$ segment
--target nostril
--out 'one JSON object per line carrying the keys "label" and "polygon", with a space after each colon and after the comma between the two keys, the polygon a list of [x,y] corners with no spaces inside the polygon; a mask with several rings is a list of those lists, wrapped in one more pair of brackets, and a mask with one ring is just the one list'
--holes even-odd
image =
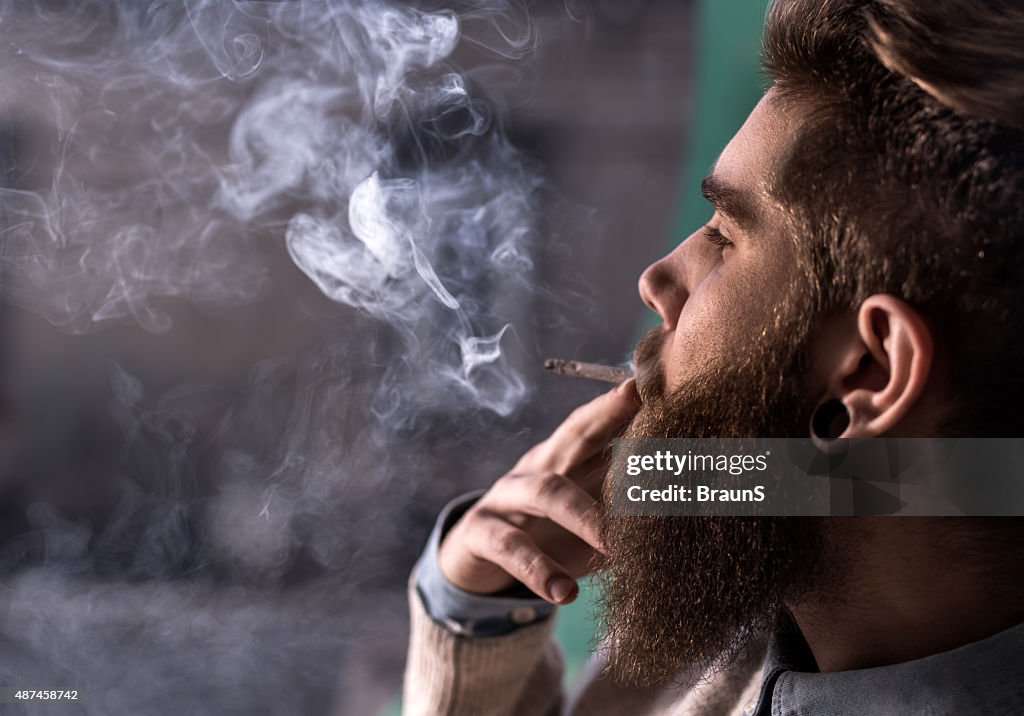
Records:
{"label": "nostril", "polygon": [[638,288],[640,296],[644,303],[653,310],[660,313],[657,303],[657,297],[659,280],[658,273],[658,264],[651,264],[640,276]]}
{"label": "nostril", "polygon": [[639,292],[644,303],[659,315],[666,326],[671,326],[678,311],[678,302],[677,297],[679,290],[672,278],[671,273],[667,271],[662,260],[648,267],[640,277],[639,286]]}

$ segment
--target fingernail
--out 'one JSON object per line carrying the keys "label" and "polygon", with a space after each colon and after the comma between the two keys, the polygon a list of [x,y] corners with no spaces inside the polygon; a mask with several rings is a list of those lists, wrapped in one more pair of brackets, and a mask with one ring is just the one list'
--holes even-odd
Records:
{"label": "fingernail", "polygon": [[576,595],[578,589],[577,585],[573,580],[566,577],[555,577],[550,580],[548,587],[550,595],[555,602],[560,604],[572,600]]}

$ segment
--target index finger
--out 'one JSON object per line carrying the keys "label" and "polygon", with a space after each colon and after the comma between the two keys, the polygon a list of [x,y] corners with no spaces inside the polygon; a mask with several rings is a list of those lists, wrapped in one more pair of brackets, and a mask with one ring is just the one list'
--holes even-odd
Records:
{"label": "index finger", "polygon": [[513,472],[537,472],[552,471],[564,474],[600,452],[621,432],[639,409],[640,403],[634,379],[630,379],[574,410],[549,438],[528,452],[516,465]]}

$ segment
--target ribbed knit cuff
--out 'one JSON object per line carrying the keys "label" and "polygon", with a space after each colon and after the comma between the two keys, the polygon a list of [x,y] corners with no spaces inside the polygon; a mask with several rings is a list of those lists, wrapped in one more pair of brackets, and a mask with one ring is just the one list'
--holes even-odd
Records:
{"label": "ribbed knit cuff", "polygon": [[[548,619],[494,638],[465,638],[436,623],[427,613],[417,593],[414,579],[409,580],[410,642],[404,687],[403,712],[406,716],[456,714],[463,716],[501,713],[505,707],[511,709],[521,697],[530,676],[551,671],[551,683],[545,691],[558,694],[558,676],[561,672],[560,655],[549,643],[554,625],[554,619]],[[545,659],[553,661],[539,670],[540,662]]]}

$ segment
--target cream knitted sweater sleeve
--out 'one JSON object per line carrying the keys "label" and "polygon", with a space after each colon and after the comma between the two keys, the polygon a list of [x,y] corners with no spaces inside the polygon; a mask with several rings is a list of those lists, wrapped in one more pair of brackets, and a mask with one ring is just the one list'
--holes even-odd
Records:
{"label": "cream knitted sweater sleeve", "polygon": [[560,649],[552,637],[554,617],[500,636],[469,638],[457,635],[433,621],[426,611],[412,579],[409,588],[409,600],[411,616],[409,645],[403,692],[403,715],[409,716],[556,716],[561,713],[563,697],[561,689],[563,662]]}
{"label": "cream knitted sweater sleeve", "polygon": [[[552,636],[554,617],[500,636],[467,638],[457,635],[430,619],[412,581],[409,590],[411,631],[403,694],[403,716],[559,716],[565,707],[561,683],[563,668],[561,651]],[[753,712],[761,686],[761,666],[764,656],[764,644],[756,643],[728,669],[698,678],[699,688],[626,687],[600,677],[602,660],[593,661],[591,672],[565,713],[575,716],[736,716]]]}

